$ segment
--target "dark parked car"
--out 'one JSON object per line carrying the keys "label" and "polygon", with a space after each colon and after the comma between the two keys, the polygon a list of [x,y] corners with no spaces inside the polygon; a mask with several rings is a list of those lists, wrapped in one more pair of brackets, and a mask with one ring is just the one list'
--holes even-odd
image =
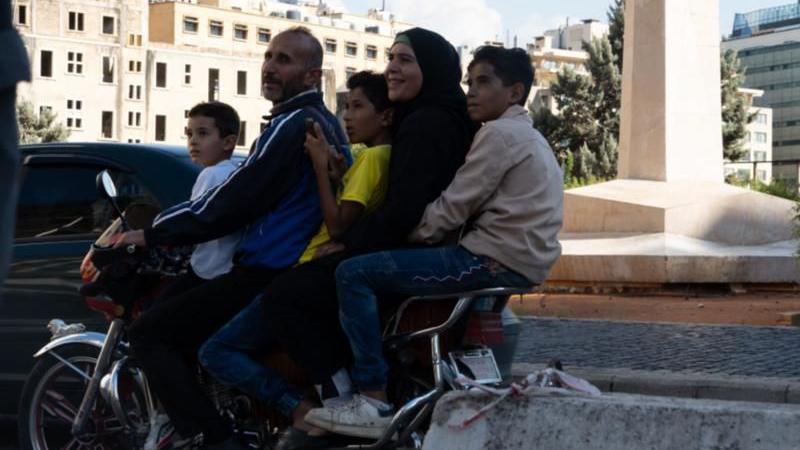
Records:
{"label": "dark parked car", "polygon": [[0,416],[15,415],[19,395],[26,377],[34,362],[32,355],[50,339],[46,325],[52,318],[60,318],[68,323],[81,322],[91,330],[105,332],[107,325],[103,318],[88,308],[76,289],[81,285],[79,266],[90,245],[107,226],[114,217],[111,205],[99,196],[95,180],[98,172],[108,169],[118,189],[122,208],[134,202],[148,204],[162,209],[188,199],[200,167],[192,163],[185,148],[174,146],[108,143],[52,143],[48,144],[22,146],[23,169],[16,224],[12,264],[0,298]]}

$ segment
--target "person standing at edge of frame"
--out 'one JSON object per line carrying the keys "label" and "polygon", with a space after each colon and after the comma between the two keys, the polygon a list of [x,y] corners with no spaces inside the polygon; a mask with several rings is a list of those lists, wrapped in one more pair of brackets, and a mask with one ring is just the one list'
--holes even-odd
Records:
{"label": "person standing at edge of frame", "polygon": [[[0,289],[4,283],[11,257],[13,234],[16,212],[19,170],[20,166],[18,144],[18,134],[16,114],[16,84],[21,81],[30,81],[31,77],[29,63],[24,45],[19,35],[12,25],[12,12],[10,0],[0,0],[0,46],[3,50],[0,54]],[[0,290],[0,305],[3,296]]]}

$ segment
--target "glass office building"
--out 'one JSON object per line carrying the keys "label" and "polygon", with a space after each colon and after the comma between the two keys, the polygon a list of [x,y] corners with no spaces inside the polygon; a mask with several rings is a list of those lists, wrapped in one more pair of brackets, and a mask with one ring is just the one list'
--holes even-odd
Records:
{"label": "glass office building", "polygon": [[764,9],[744,14],[736,14],[732,35],[722,43],[723,49],[732,49],[737,51],[742,65],[745,69],[745,87],[764,91],[763,97],[757,99],[753,105],[773,108],[773,177],[797,186],[800,163],[800,3]]}

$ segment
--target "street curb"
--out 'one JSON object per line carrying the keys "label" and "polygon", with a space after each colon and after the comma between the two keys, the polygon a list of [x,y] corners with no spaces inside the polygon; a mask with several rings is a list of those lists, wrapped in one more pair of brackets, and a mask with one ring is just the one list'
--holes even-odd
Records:
{"label": "street curb", "polygon": [[[718,375],[695,373],[680,373],[664,371],[652,371],[583,367],[565,367],[565,371],[573,375],[586,379],[604,392],[612,392],[659,396],[740,401],[794,404],[800,404],[800,378],[783,378]],[[518,381],[529,374],[545,368],[545,364],[517,363],[512,366],[512,378]]]}

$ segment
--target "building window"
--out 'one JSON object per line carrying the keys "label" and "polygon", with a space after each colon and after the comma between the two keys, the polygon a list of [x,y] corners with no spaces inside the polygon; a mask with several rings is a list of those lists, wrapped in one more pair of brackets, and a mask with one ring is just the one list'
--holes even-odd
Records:
{"label": "building window", "polygon": [[347,42],[346,45],[346,53],[345,51],[346,56],[350,56],[354,57],[357,56],[357,44],[353,42]]}
{"label": "building window", "polygon": [[271,31],[268,29],[262,28],[258,28],[257,33],[258,43],[260,43],[265,44],[270,42],[271,38]]}
{"label": "building window", "polygon": [[129,111],[128,116],[128,126],[135,127],[140,127],[141,125],[141,112],[137,112]]}
{"label": "building window", "polygon": [[766,143],[767,141],[767,133],[761,132],[756,132],[754,133],[755,137],[755,142],[760,143]]}
{"label": "building window", "polygon": [[189,64],[185,64],[184,83],[186,85],[191,85],[191,65]]}
{"label": "building window", "polygon": [[135,73],[140,73],[142,69],[142,62],[140,61],[130,60],[129,63],[129,71]]}
{"label": "building window", "polygon": [[384,53],[385,58],[387,61],[390,60],[391,53],[391,49],[389,48],[385,48],[385,55]]}
{"label": "building window", "polygon": [[757,176],[760,181],[765,182],[767,181],[767,171],[765,170],[757,170]]}
{"label": "building window", "polygon": [[102,111],[101,128],[102,137],[108,139],[113,139],[113,112],[109,111]]}
{"label": "building window", "polygon": [[247,71],[237,71],[237,95],[247,95]]}
{"label": "building window", "polygon": [[51,106],[41,105],[39,109],[39,116],[41,117],[52,114],[52,108]]}
{"label": "building window", "polygon": [[208,101],[215,101],[219,99],[219,69],[213,68],[209,69],[208,82]]}
{"label": "building window", "polygon": [[129,34],[128,45],[130,46],[134,46],[141,47],[142,43],[142,35],[140,34]]}
{"label": "building window", "polygon": [[166,87],[167,67],[166,63],[160,62],[156,62],[156,87],[162,87],[162,88]]}
{"label": "building window", "polygon": [[766,161],[767,159],[767,152],[763,151],[754,151],[753,154],[753,160],[756,161]]}
{"label": "building window", "polygon": [[184,33],[193,33],[193,34],[198,32],[198,19],[194,17],[183,17],[183,29]]}
{"label": "building window", "polygon": [[17,23],[20,25],[26,26],[28,24],[27,17],[27,5],[21,4],[17,6]]}
{"label": "building window", "polygon": [[68,30],[73,31],[84,31],[84,13],[76,12],[68,12]]}
{"label": "building window", "polygon": [[46,50],[42,50],[40,54],[40,76],[45,77],[52,77],[52,51]]}
{"label": "building window", "polygon": [[166,115],[155,115],[155,141],[165,141],[166,119]]}
{"label": "building window", "polygon": [[189,114],[190,110],[184,110],[184,118],[187,119],[189,118]]}
{"label": "building window", "polygon": [[113,35],[115,34],[115,18],[112,16],[102,16],[102,34]]}
{"label": "building window", "polygon": [[68,62],[67,67],[67,72],[74,74],[82,74],[83,60],[83,54],[78,52],[67,52],[67,59]]}
{"label": "building window", "polygon": [[66,124],[67,128],[74,129],[82,129],[82,100],[68,99],[67,102],[67,111]]}
{"label": "building window", "polygon": [[128,99],[136,100],[140,100],[141,98],[141,86],[139,85],[129,85],[128,95]]}
{"label": "building window", "polygon": [[759,113],[756,118],[756,122],[760,124],[767,124],[767,114]]}
{"label": "building window", "polygon": [[248,29],[246,25],[237,24],[235,25],[234,26],[234,39],[239,40],[247,40]]}
{"label": "building window", "polygon": [[246,121],[240,121],[240,126],[239,135],[237,141],[237,146],[245,146],[246,140]]}
{"label": "building window", "polygon": [[357,69],[352,67],[346,67],[345,72],[345,79],[347,80],[357,72]]}
{"label": "building window", "polygon": [[106,56],[102,57],[102,83],[113,83],[114,79],[114,62],[113,58]]}
{"label": "building window", "polygon": [[337,41],[333,39],[325,39],[325,51],[328,53],[336,53],[337,49]]}
{"label": "building window", "polygon": [[223,22],[214,20],[209,21],[209,35],[213,36],[217,36],[219,37],[224,35],[224,29]]}
{"label": "building window", "polygon": [[368,45],[365,51],[367,60],[368,59],[373,60],[377,59],[377,48],[376,46]]}

